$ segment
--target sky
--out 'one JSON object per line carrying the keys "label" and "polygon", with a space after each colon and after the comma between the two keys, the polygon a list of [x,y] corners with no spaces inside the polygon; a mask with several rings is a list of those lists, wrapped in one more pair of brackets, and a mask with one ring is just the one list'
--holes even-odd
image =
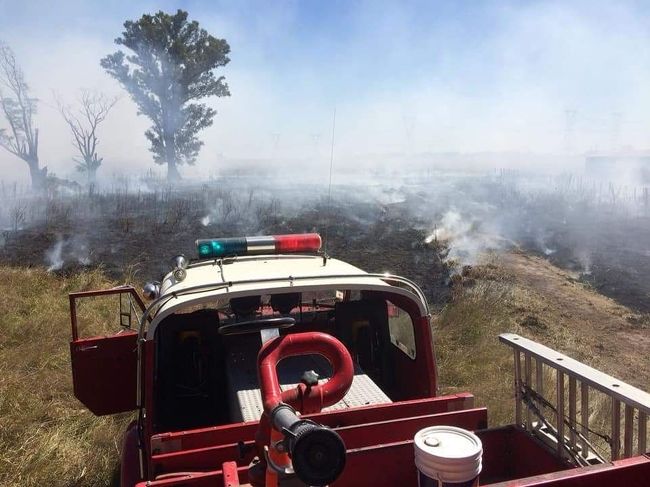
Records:
{"label": "sky", "polygon": [[[71,138],[55,105],[57,97],[72,105],[82,88],[122,97],[100,131],[100,155],[104,157],[103,174],[142,173],[154,166],[143,134],[148,125],[126,93],[100,68],[99,59],[119,48],[114,43],[125,20],[160,10],[184,9],[212,35],[226,39],[231,46],[230,63],[219,71],[229,83],[231,97],[207,100],[218,112],[214,125],[202,133],[205,144],[194,168],[181,168],[185,175],[213,175],[234,161],[291,161],[301,167],[328,166],[334,118],[334,154],[339,165],[362,160],[371,165],[385,155],[454,152],[577,153],[618,149],[650,149],[650,3],[638,1],[354,1],[179,1],[0,0],[0,39],[13,49],[33,92],[40,99],[37,123],[41,134],[40,161],[59,176],[74,177]],[[0,180],[26,178],[26,164],[5,152],[0,152]]]}

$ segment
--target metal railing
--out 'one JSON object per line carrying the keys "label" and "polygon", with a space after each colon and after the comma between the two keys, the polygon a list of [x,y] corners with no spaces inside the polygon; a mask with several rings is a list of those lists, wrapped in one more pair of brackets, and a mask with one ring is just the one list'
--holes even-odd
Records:
{"label": "metal railing", "polygon": [[[515,334],[507,333],[499,335],[500,341],[513,349],[514,359],[515,422],[532,432],[542,429],[556,439],[556,446],[560,456],[573,458],[576,463],[586,465],[591,455],[603,460],[594,448],[592,435],[598,435],[608,443],[611,449],[611,460],[645,454],[647,450],[647,422],[650,411],[650,394],[643,391],[545,346]],[[590,390],[598,391],[608,397],[611,419],[610,435],[599,434],[590,427]],[[544,395],[545,371],[555,371],[555,405]],[[553,410],[555,426],[544,418],[541,408]],[[624,408],[623,436],[621,434],[621,407]],[[533,359],[535,363],[535,375],[533,381]],[[623,440],[623,451],[621,455],[621,435]]]}

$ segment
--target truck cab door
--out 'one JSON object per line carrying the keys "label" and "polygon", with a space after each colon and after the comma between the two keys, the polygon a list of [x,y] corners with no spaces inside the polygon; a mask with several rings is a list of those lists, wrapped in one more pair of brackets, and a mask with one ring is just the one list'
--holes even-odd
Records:
{"label": "truck cab door", "polygon": [[[119,288],[97,291],[88,291],[69,294],[72,329],[72,339],[70,347],[74,394],[90,411],[99,416],[135,410],[137,393],[137,331],[131,328],[131,323],[138,314],[144,312],[144,304],[133,287],[125,286]],[[117,294],[120,300],[119,331],[113,334],[83,338],[79,338],[77,322],[77,303],[79,299]]]}

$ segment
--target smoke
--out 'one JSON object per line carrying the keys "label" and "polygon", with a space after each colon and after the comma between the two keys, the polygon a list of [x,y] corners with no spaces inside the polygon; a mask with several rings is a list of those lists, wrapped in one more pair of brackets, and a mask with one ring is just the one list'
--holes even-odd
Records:
{"label": "smoke", "polygon": [[592,274],[592,256],[590,252],[586,249],[583,248],[576,251],[576,257],[580,263],[581,271],[583,275],[588,275]]}
{"label": "smoke", "polygon": [[[610,261],[633,262],[650,236],[643,234],[650,211],[647,183],[638,167],[615,160],[613,172],[600,182],[585,164],[585,154],[628,154],[641,166],[647,162],[650,91],[650,12],[635,1],[509,2],[441,2],[413,3],[363,0],[349,3],[243,2],[220,4],[218,12],[191,2],[190,17],[232,46],[231,62],[223,71],[233,96],[207,102],[218,111],[214,124],[201,134],[205,144],[194,167],[180,167],[186,183],[170,188],[164,181],[165,167],[154,165],[144,133],[150,123],[126,95],[100,128],[99,155],[104,158],[95,194],[79,190],[37,198],[26,194],[27,164],[0,150],[0,181],[20,183],[0,185],[0,228],[4,229],[1,256],[21,255],[21,264],[34,256],[20,250],[21,239],[31,228],[47,228],[50,247],[42,258],[49,269],[120,260],[128,249],[130,261],[159,261],[161,252],[178,253],[178,238],[251,234],[286,225],[294,216],[308,213],[314,229],[345,211],[345,220],[380,233],[386,217],[397,218],[405,228],[417,227],[413,245],[436,241],[446,244],[450,263],[478,263],[484,253],[517,246],[596,278]],[[126,94],[98,65],[101,58],[117,49],[113,42],[124,21],[158,9],[158,5],[120,4],[108,14],[92,2],[1,2],[0,33],[15,52],[34,95],[39,98],[40,160],[54,174],[82,181],[74,169],[69,131],[55,106],[52,91],[71,101],[82,87],[111,96]],[[126,242],[135,235],[143,248],[129,249]],[[332,189],[328,188],[331,150],[333,154]],[[629,232],[641,237],[617,246]],[[51,232],[61,232],[61,237],[52,243]]]}
{"label": "smoke", "polygon": [[74,264],[86,267],[92,265],[92,260],[89,251],[88,246],[85,242],[83,237],[77,236],[69,238],[58,236],[56,242],[45,253],[44,257],[48,272],[58,271],[64,268],[66,264],[70,265]]}
{"label": "smoke", "polygon": [[59,238],[52,248],[47,250],[45,254],[45,260],[48,265],[47,271],[49,272],[61,270],[64,264],[64,260],[62,256],[64,244],[64,239]]}
{"label": "smoke", "polygon": [[[337,226],[339,214],[358,228],[379,230],[386,219],[399,219],[405,232],[413,228],[421,230],[423,235],[414,239],[413,245],[437,241],[448,249],[446,257],[450,265],[478,264],[486,253],[521,247],[587,275],[593,272],[605,255],[611,256],[612,242],[627,232],[626,228],[650,215],[650,201],[644,188],[601,183],[569,175],[549,176],[510,172],[478,172],[418,171],[362,178],[338,174],[330,191],[324,183],[281,175],[250,173],[243,169],[239,174],[215,179],[204,183],[169,187],[159,182],[137,184],[123,178],[124,184],[98,190],[92,194],[52,194],[45,197],[29,196],[19,191],[0,192],[0,224],[5,242],[0,252],[1,258],[32,264],[34,258],[20,240],[36,230],[55,231],[60,235],[43,256],[46,266],[53,270],[74,265],[91,265],[95,262],[119,263],[139,259],[145,254],[147,259],[161,262],[160,240],[168,241],[170,255],[181,252],[175,242],[189,242],[202,237],[254,235],[279,227],[299,216],[314,210],[310,227],[289,228],[285,231],[325,231],[325,221]],[[16,219],[12,208],[20,208],[20,219]],[[625,246],[634,251],[641,243]]]}
{"label": "smoke", "polygon": [[[436,158],[451,166],[460,153],[464,167],[522,167],[522,154],[547,155],[546,161],[535,162],[538,169],[566,167],[565,151],[568,137],[574,152],[614,150],[613,141],[620,147],[647,148],[646,128],[650,123],[648,12],[636,2],[512,2],[496,5],[489,1],[472,4],[381,2],[362,1],[344,4],[238,2],[220,5],[217,12],[192,3],[189,14],[214,35],[227,39],[232,48],[232,61],[223,71],[233,96],[208,102],[218,111],[214,125],[201,134],[205,144],[195,166],[180,168],[185,177],[207,177],[236,164],[264,161],[285,173],[315,173],[326,178],[333,110],[336,105],[335,160],[339,167],[404,169]],[[113,95],[125,93],[99,66],[99,59],[116,49],[113,40],[122,31],[121,22],[157,9],[156,4],[120,4],[109,14],[92,2],[40,2],[3,2],[0,27],[4,40],[13,48],[39,103],[40,152],[42,163],[59,176],[76,178],[69,132],[54,105],[52,91],[71,101],[82,87]],[[105,179],[120,173],[142,174],[150,168],[162,175],[165,168],[153,164],[144,133],[150,121],[137,115],[135,104],[126,96],[100,129],[100,154],[105,160],[98,177]],[[4,151],[0,153],[1,179],[27,181],[26,165]],[[576,112],[571,131],[567,130],[566,110]],[[613,128],[612,113],[620,114],[618,126]]]}
{"label": "smoke", "polygon": [[557,250],[544,246],[543,245],[542,251],[544,254],[544,255],[548,256],[553,255],[556,251]]}
{"label": "smoke", "polygon": [[503,249],[503,241],[498,235],[484,232],[481,220],[468,216],[464,216],[453,208],[444,213],[440,221],[435,224],[433,232],[425,238],[425,244],[434,241],[442,242],[448,246],[449,250],[447,258],[452,262],[464,265],[478,263],[487,252]]}

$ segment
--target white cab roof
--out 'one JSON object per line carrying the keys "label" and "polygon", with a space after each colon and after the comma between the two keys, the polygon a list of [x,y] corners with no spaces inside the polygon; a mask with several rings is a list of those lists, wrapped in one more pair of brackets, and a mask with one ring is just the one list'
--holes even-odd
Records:
{"label": "white cab roof", "polygon": [[[147,337],[152,338],[157,325],[164,317],[188,307],[200,305],[246,295],[312,291],[331,289],[350,290],[372,290],[387,291],[409,296],[419,302],[414,293],[400,287],[390,285],[379,277],[371,275],[354,266],[339,260],[320,256],[290,255],[268,255],[264,256],[244,256],[226,259],[222,261],[214,260],[195,263],[186,269],[187,275],[183,281],[177,282],[171,273],[166,276],[161,285],[161,296],[169,296],[158,308],[147,331]],[[420,303],[422,315],[427,313],[426,304]]]}

